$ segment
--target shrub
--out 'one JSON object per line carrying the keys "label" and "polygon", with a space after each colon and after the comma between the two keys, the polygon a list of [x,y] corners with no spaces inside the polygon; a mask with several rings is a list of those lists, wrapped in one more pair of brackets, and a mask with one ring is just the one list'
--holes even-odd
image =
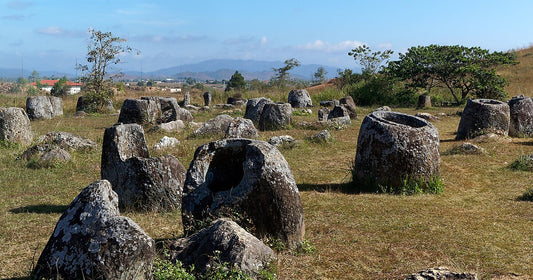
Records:
{"label": "shrub", "polygon": [[173,280],[177,279],[188,280],[194,280],[195,276],[192,274],[193,268],[190,269],[190,271],[183,267],[181,262],[177,261],[175,265],[170,260],[164,260],[156,258],[153,264],[153,275],[155,280]]}
{"label": "shrub", "polygon": [[345,93],[351,96],[356,104],[365,106],[378,105],[412,105],[416,104],[417,98],[415,93],[405,88],[402,84],[387,76],[381,75],[374,75],[356,83],[348,85],[343,89]]}
{"label": "shrub", "polygon": [[528,201],[533,201],[533,187],[532,187],[528,189],[523,195],[519,197],[519,200]]}
{"label": "shrub", "polygon": [[510,169],[518,171],[533,171],[533,157],[530,155],[520,155],[517,160],[516,160],[508,166]]}
{"label": "shrub", "polygon": [[[412,195],[425,193],[428,194],[440,194],[444,189],[444,185],[441,176],[433,176],[426,181],[423,177],[417,178],[411,178],[406,176],[398,186],[378,184],[371,180],[361,181],[354,179],[352,183],[352,191],[358,192],[381,193],[403,195]],[[356,178],[354,173],[356,169],[352,169],[353,178]]]}

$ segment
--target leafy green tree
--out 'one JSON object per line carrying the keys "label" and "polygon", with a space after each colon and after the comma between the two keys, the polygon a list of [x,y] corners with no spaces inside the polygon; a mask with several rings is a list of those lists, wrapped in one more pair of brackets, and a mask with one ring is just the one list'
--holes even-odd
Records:
{"label": "leafy green tree", "polygon": [[301,65],[299,61],[294,58],[289,59],[284,61],[285,66],[278,68],[272,68],[275,73],[274,77],[271,80],[272,84],[280,88],[282,88],[286,87],[287,83],[290,79],[290,76],[288,72],[292,69]]}
{"label": "leafy green tree", "polygon": [[56,97],[64,96],[68,95],[70,88],[71,87],[67,86],[67,80],[65,76],[57,81],[52,88],[50,94],[53,96],[58,96]]}
{"label": "leafy green tree", "polygon": [[28,77],[29,82],[35,82],[39,81],[40,83],[40,78],[39,73],[35,70],[33,70],[32,74],[29,76]]}
{"label": "leafy green tree", "polygon": [[237,71],[235,71],[235,72],[231,77],[227,84],[225,91],[229,91],[233,90],[237,91],[241,91],[245,89],[246,83],[243,76]]}
{"label": "leafy green tree", "polygon": [[316,72],[314,73],[313,78],[313,82],[316,84],[321,84],[326,80],[326,76],[327,72],[324,67],[320,66],[321,67],[318,67]]}
{"label": "leafy green tree", "polygon": [[348,55],[353,57],[361,66],[362,73],[366,76],[375,74],[382,69],[382,68],[388,61],[393,52],[392,50],[378,51],[372,52],[370,48],[366,44],[358,47],[351,50]]}
{"label": "leafy green tree", "polygon": [[496,74],[496,66],[517,64],[516,57],[513,53],[497,52],[492,53],[487,50],[476,47],[428,45],[412,47],[404,54],[399,54],[399,60],[390,63],[384,72],[405,81],[407,86],[414,88],[423,88],[429,95],[433,87],[447,88],[457,103],[462,103],[469,94],[479,98],[493,98],[502,99],[507,96],[503,88],[508,82],[502,77]]}
{"label": "leafy green tree", "polygon": [[85,89],[88,93],[86,94],[87,102],[91,104],[95,104],[95,110],[102,110],[107,100],[112,99],[113,94],[112,85],[112,80],[116,75],[110,76],[108,72],[112,66],[120,63],[121,59],[120,54],[133,52],[134,50],[126,44],[126,39],[115,36],[110,32],[104,32],[97,30],[89,29],[90,37],[86,59],[88,64],[77,66],[84,74],[82,80],[85,84]]}

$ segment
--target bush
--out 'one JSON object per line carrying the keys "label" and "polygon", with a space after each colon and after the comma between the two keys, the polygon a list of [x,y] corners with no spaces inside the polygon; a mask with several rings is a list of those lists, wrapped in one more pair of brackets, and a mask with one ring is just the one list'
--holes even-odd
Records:
{"label": "bush", "polygon": [[519,200],[528,201],[533,201],[533,187],[532,187],[526,191],[523,195],[519,197]]}
{"label": "bush", "polygon": [[[366,79],[360,81],[354,84],[350,84],[344,87],[344,91],[353,98],[356,104],[365,106],[378,105],[398,105],[400,98],[404,102],[410,99],[403,97],[409,92],[405,91],[399,91],[399,89],[395,88],[395,81],[383,75],[373,75]],[[398,93],[402,93],[397,96],[395,95]]]}
{"label": "bush", "polygon": [[[440,194],[444,189],[444,185],[441,176],[433,176],[426,181],[424,178],[415,178],[405,177],[399,186],[393,186],[377,184],[377,183],[370,180],[364,181],[359,181],[354,179],[352,183],[353,191],[357,192],[380,193],[403,195],[412,195],[425,193],[428,194]],[[356,169],[352,169],[353,178],[356,178],[354,173]]]}
{"label": "bush", "polygon": [[155,280],[173,280],[177,279],[188,280],[194,280],[195,276],[182,266],[181,262],[178,261],[174,264],[168,260],[164,260],[156,258],[153,264],[153,275]]}

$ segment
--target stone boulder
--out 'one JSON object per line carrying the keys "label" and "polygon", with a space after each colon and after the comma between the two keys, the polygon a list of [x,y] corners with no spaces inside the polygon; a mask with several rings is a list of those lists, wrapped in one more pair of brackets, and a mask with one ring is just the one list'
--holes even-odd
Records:
{"label": "stone boulder", "polygon": [[177,138],[165,136],[163,136],[163,137],[159,142],[155,144],[153,148],[156,150],[161,150],[171,148],[179,145],[180,143],[180,142]]}
{"label": "stone boulder", "polygon": [[329,114],[331,111],[330,109],[326,108],[322,108],[318,110],[318,121],[327,121],[328,119]]}
{"label": "stone boulder", "polygon": [[0,140],[20,144],[24,146],[31,144],[33,140],[33,134],[31,130],[31,124],[28,116],[23,108],[10,107],[6,108],[0,108]]}
{"label": "stone boulder", "polygon": [[461,116],[456,137],[455,139],[458,140],[473,138],[482,134],[493,133],[504,135],[508,135],[510,122],[510,110],[508,104],[497,100],[487,99],[477,99],[471,100],[469,99]]}
{"label": "stone boulder", "polygon": [[170,155],[158,158],[150,158],[142,127],[137,124],[120,124],[106,129],[104,134],[101,165],[101,178],[110,181],[115,191],[119,195],[120,208],[144,211],[173,211],[180,207],[183,184],[186,170],[177,158]]}
{"label": "stone boulder", "polygon": [[328,113],[328,115],[327,119],[332,119],[342,117],[350,117],[350,115],[349,111],[346,106],[340,105],[336,106]]}
{"label": "stone boulder", "polygon": [[214,118],[205,122],[197,129],[193,133],[193,135],[200,136],[212,135],[217,134],[225,134],[230,124],[234,118],[226,114],[222,114],[217,116]]}
{"label": "stone boulder", "polygon": [[237,117],[232,120],[228,126],[226,132],[225,138],[258,138],[258,132],[253,123],[250,119],[248,119]]}
{"label": "stone boulder", "polygon": [[184,108],[178,108],[176,114],[176,120],[180,120],[186,123],[191,122],[193,119],[193,117],[190,111]]}
{"label": "stone boulder", "polygon": [[383,107],[379,107],[374,111],[392,111],[392,109],[388,106],[381,106]]}
{"label": "stone boulder", "polygon": [[296,142],[296,141],[292,136],[288,135],[283,135],[279,136],[274,136],[269,139],[268,143],[272,145],[277,147],[282,146],[293,146]]}
{"label": "stone boulder", "polygon": [[508,101],[508,103],[510,110],[510,117],[509,136],[516,137],[529,137],[533,136],[533,101],[531,98],[522,96],[517,96]]}
{"label": "stone boulder", "polygon": [[440,118],[429,113],[425,112],[419,112],[414,115],[417,117],[422,118],[429,121],[435,121],[440,120]]}
{"label": "stone boulder", "polygon": [[118,208],[118,197],[113,191],[110,183],[104,180],[95,182],[83,189],[61,216],[32,273],[33,279],[60,279],[91,279],[95,276],[99,279],[152,279],[152,264],[155,257],[155,243],[137,224],[127,217],[120,216]]}
{"label": "stone boulder", "polygon": [[54,147],[54,148],[44,153],[35,164],[35,167],[43,168],[52,167],[56,165],[57,164],[68,162],[71,158],[72,157],[69,152],[63,149],[58,147]]}
{"label": "stone boulder", "polygon": [[471,154],[469,155],[476,154],[474,155],[482,154],[486,153],[485,149],[483,149],[483,148],[468,142],[466,142],[454,147],[447,152],[450,154]]}
{"label": "stone boulder", "polygon": [[362,122],[358,138],[354,170],[354,181],[364,184],[379,185],[394,187],[401,186],[402,180],[407,179],[417,181],[421,179],[427,182],[434,177],[439,175],[440,168],[439,135],[436,127],[424,119],[402,113],[381,111],[376,111],[367,115]]}
{"label": "stone boulder", "polygon": [[[178,104],[176,98],[172,97],[159,97],[157,98],[160,104],[161,110],[161,114],[159,118],[157,119],[157,123],[166,123],[172,121],[178,120],[178,110],[181,109]],[[143,97],[141,98],[145,98],[147,97]]]}
{"label": "stone boulder", "polygon": [[326,101],[320,101],[320,106],[327,107],[333,107],[339,105],[340,105],[340,104],[339,100],[328,100]]}
{"label": "stone boulder", "polygon": [[228,97],[227,102],[227,104],[230,104],[234,106],[242,106],[246,105],[248,100],[244,98],[230,97]]}
{"label": "stone boulder", "polygon": [[291,123],[292,117],[292,106],[288,103],[269,103],[265,104],[259,120],[259,129],[263,131],[272,130],[276,130],[281,129],[285,127]]}
{"label": "stone boulder", "polygon": [[300,108],[311,107],[313,106],[311,98],[309,93],[304,89],[299,89],[297,90],[291,90],[289,93],[288,98],[288,102],[292,107],[293,108]]}
{"label": "stone boulder", "polygon": [[357,117],[356,109],[356,105],[352,97],[350,96],[346,96],[338,100],[340,104],[340,105],[346,108],[349,114],[351,120],[352,119],[356,119]]}
{"label": "stone boulder", "polygon": [[216,267],[220,262],[227,263],[229,267],[235,267],[252,277],[259,276],[260,270],[267,268],[271,261],[275,259],[275,255],[272,249],[267,246],[260,240],[245,230],[236,223],[228,219],[218,219],[212,222],[210,226],[186,238],[179,239],[170,246],[170,253],[172,262],[179,261],[186,266],[194,265],[195,270],[203,274],[210,267]]}
{"label": "stone boulder", "polygon": [[98,105],[94,102],[90,102],[88,98],[85,96],[80,96],[77,101],[76,108],[76,112],[84,112],[88,113],[93,112],[100,111],[100,109],[103,109],[108,112],[115,112],[115,110],[112,99],[108,99],[104,101],[104,103],[103,108],[98,108]]}
{"label": "stone boulder", "polygon": [[447,280],[478,280],[477,274],[473,273],[464,273],[454,272],[447,268],[439,267],[440,268],[435,268],[423,270],[409,276],[404,279],[407,280],[440,280],[438,279]]}
{"label": "stone boulder", "polygon": [[31,120],[38,120],[51,119],[57,116],[63,116],[63,110],[62,99],[58,97],[48,96],[31,96],[26,99],[26,109],[28,116]]}
{"label": "stone boulder", "polygon": [[71,151],[91,151],[97,148],[97,143],[89,139],[66,132],[58,131],[60,132],[51,132],[39,137],[37,142],[40,144],[52,144],[57,146],[63,149]]}
{"label": "stone boulder", "polygon": [[205,106],[209,107],[211,104],[212,99],[212,95],[211,92],[205,92],[203,95],[204,102],[204,106]]}
{"label": "stone boulder", "polygon": [[270,103],[274,103],[273,101],[267,98],[261,97],[259,98],[254,98],[247,101],[246,108],[244,118],[246,118],[252,120],[256,126],[258,125],[265,105]]}
{"label": "stone boulder", "polygon": [[202,228],[207,221],[215,217],[229,217],[245,228],[253,229],[251,233],[260,238],[267,237],[276,238],[284,242],[291,248],[296,247],[303,239],[305,229],[303,211],[299,192],[288,164],[281,153],[274,146],[262,141],[247,139],[224,139],[200,146],[196,151],[187,173],[182,204],[182,221],[186,235]]}
{"label": "stone boulder", "polygon": [[328,130],[323,130],[310,137],[310,141],[312,142],[319,143],[324,143],[331,142],[333,138]]}
{"label": "stone boulder", "polygon": [[185,127],[185,125],[183,121],[181,120],[175,120],[177,121],[173,121],[159,124],[160,125],[156,126],[155,130],[160,130],[166,132],[178,132],[182,131]]}

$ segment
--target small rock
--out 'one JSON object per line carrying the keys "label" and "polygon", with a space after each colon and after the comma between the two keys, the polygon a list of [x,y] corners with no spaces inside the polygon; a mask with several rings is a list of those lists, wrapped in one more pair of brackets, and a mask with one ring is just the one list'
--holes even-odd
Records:
{"label": "small rock", "polygon": [[250,119],[248,119],[237,117],[232,120],[228,126],[226,132],[225,138],[258,138],[258,132],[253,123]]}
{"label": "small rock", "polygon": [[333,107],[339,105],[340,105],[339,100],[329,100],[327,101],[322,101],[320,102],[320,106],[327,107]]}
{"label": "small rock", "polygon": [[405,280],[441,280],[439,279],[446,280],[477,280],[477,274],[473,273],[463,273],[453,272],[447,268],[441,267],[437,268],[428,269],[424,270],[411,275],[405,278]]}
{"label": "small rock", "polygon": [[173,137],[162,136],[164,137],[156,144],[155,144],[153,148],[157,150],[161,150],[174,147],[180,144],[180,141],[177,139]]}
{"label": "small rock", "polygon": [[422,118],[429,121],[434,121],[439,120],[441,119],[437,117],[432,115],[429,113],[424,112],[420,112],[415,114],[416,117]]}
{"label": "small rock", "polygon": [[280,136],[274,136],[269,139],[268,143],[277,147],[279,146],[288,145],[293,145],[295,142],[295,140],[292,136],[288,135],[284,135]]}
{"label": "small rock", "polygon": [[465,142],[458,146],[453,147],[449,152],[451,154],[483,154],[487,151],[484,149],[473,144],[468,142]]}
{"label": "small rock", "polygon": [[383,106],[378,108],[374,111],[392,111],[390,107],[388,106]]}
{"label": "small rock", "polygon": [[181,120],[177,120],[175,121],[168,122],[166,123],[162,123],[157,126],[157,129],[166,132],[178,132],[182,131],[185,127],[185,125],[183,121]]}
{"label": "small rock", "polygon": [[326,143],[331,141],[332,139],[332,137],[329,131],[327,130],[323,130],[314,135],[310,138],[311,141],[317,143]]}
{"label": "small rock", "polygon": [[219,115],[212,119],[205,122],[197,129],[193,132],[193,135],[199,136],[203,136],[215,134],[225,134],[230,124],[233,120],[234,118],[228,115],[222,114],[223,115]]}

